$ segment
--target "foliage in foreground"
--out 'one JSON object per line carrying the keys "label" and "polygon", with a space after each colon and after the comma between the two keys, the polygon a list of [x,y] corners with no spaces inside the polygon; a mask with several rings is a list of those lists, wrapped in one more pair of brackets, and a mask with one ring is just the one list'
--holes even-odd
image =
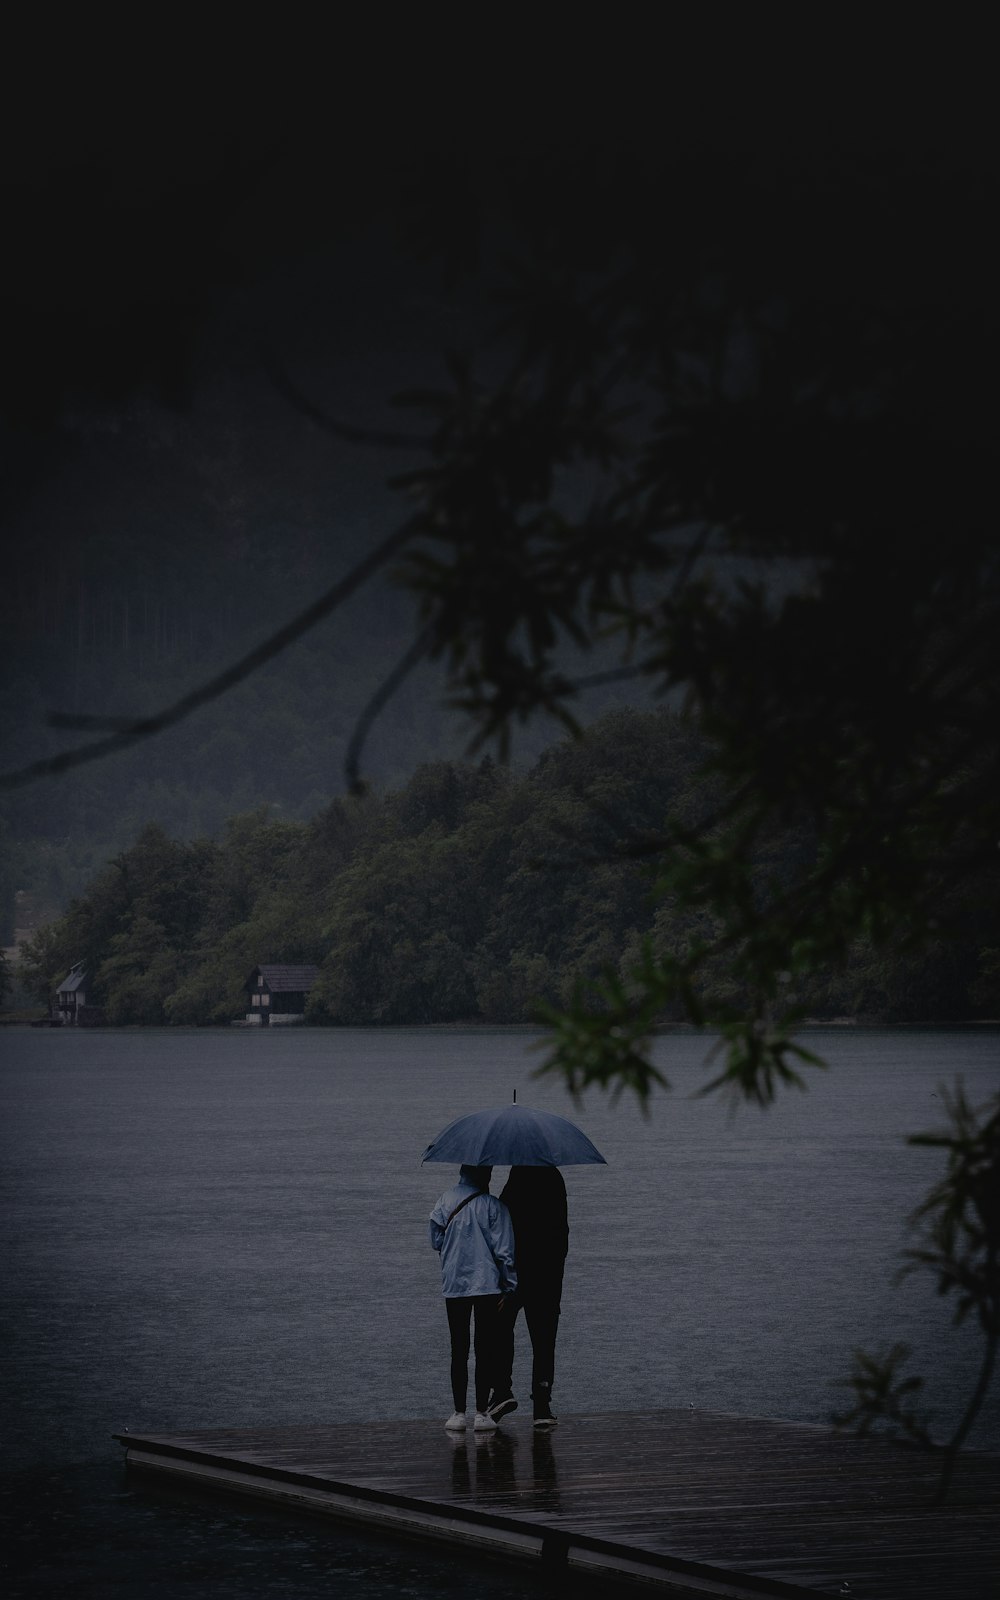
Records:
{"label": "foliage in foreground", "polygon": [[974,1387],[949,1440],[937,1445],[920,1411],[919,1397],[926,1384],[921,1376],[901,1372],[912,1352],[899,1342],[882,1356],[856,1350],[853,1370],[846,1383],[856,1396],[852,1407],[834,1418],[840,1427],[852,1427],[865,1435],[881,1424],[922,1445],[942,1450],[944,1459],[937,1494],[945,1498],[959,1451],[966,1440],[991,1383],[1000,1346],[1000,1186],[995,1179],[1000,1165],[1000,1095],[978,1108],[970,1106],[960,1081],[954,1089],[940,1088],[949,1124],[944,1130],[910,1136],[908,1143],[946,1152],[946,1170],[908,1220],[920,1241],[907,1251],[900,1277],[922,1269],[934,1275],[939,1296],[954,1297],[953,1323],[957,1326],[974,1315],[983,1336],[981,1364]]}

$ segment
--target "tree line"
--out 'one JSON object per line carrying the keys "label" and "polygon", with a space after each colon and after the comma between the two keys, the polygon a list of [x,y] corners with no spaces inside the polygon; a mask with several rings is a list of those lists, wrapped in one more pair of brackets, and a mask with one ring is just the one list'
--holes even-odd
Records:
{"label": "tree line", "polygon": [[[545,1006],[561,1007],[602,978],[629,985],[647,957],[667,958],[714,936],[713,914],[656,894],[668,815],[674,840],[710,828],[722,792],[704,737],[672,711],[609,713],[580,740],[564,739],[524,773],[493,763],[427,763],[397,790],[336,800],[305,822],[281,820],[265,807],[230,819],[220,837],[179,840],[150,823],[24,951],[23,970],[39,1001],[48,1001],[74,962],[83,960],[91,976],[90,995],[114,1025],[224,1025],[245,1010],[243,983],[257,962],[316,963],[321,973],[308,1001],[307,1020],[317,1024],[354,1025],[533,1021]],[[956,890],[931,935],[887,951],[860,935],[845,960],[787,996],[802,1015],[893,1022],[965,1019],[996,1014],[998,958],[990,910],[997,886],[980,883]],[[790,819],[755,845],[753,883],[762,904],[810,863],[818,845],[808,817]],[[721,954],[699,974],[699,1002],[710,1010],[749,1003],[737,965]],[[682,1020],[681,1004],[663,1007],[662,1022]]]}

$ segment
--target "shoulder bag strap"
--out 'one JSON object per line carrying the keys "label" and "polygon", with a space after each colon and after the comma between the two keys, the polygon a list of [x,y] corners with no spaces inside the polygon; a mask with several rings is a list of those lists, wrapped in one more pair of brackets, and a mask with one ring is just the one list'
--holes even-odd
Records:
{"label": "shoulder bag strap", "polygon": [[476,1190],[475,1192],[465,1197],[452,1211],[446,1220],[444,1227],[446,1228],[457,1214],[461,1210],[472,1201],[487,1192],[483,1190]]}

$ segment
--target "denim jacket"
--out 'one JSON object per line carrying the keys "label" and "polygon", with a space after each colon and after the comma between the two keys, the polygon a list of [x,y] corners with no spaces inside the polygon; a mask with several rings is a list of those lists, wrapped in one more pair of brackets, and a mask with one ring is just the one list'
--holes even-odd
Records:
{"label": "denim jacket", "polygon": [[[516,1288],[517,1280],[514,1265],[514,1236],[510,1215],[505,1205],[496,1197],[460,1177],[459,1182],[440,1197],[430,1216],[430,1242],[441,1258],[443,1294],[446,1298],[503,1294]],[[447,1219],[457,1206],[470,1195],[476,1196],[457,1213],[448,1224]]]}

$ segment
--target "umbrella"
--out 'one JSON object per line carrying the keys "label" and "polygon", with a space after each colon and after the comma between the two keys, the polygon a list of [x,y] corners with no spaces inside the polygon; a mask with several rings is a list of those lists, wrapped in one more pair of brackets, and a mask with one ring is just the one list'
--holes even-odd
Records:
{"label": "umbrella", "polygon": [[421,1162],[445,1162],[479,1166],[554,1166],[605,1163],[605,1159],[582,1131],[567,1119],[555,1114],[516,1104],[480,1111],[460,1117],[447,1126],[425,1150]]}

